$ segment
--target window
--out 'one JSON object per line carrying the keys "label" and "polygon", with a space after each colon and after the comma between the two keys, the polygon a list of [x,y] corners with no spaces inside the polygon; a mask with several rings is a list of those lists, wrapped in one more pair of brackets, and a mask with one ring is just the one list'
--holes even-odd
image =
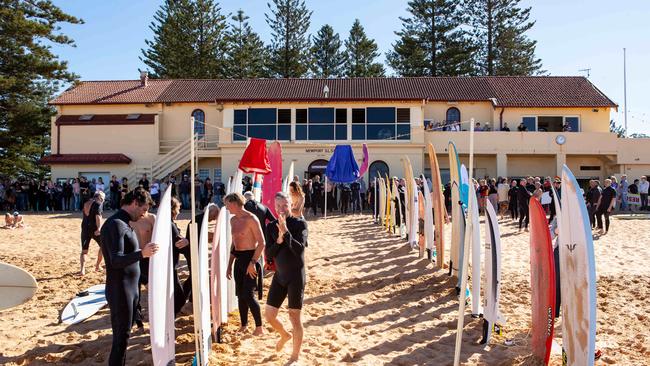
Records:
{"label": "window", "polygon": [[522,120],[523,125],[527,128],[527,131],[536,131],[537,122],[537,118],[535,117],[523,117]]}
{"label": "window", "polygon": [[141,114],[128,114],[126,117],[127,120],[136,120],[140,118]]}
{"label": "window", "polygon": [[210,170],[208,169],[198,169],[198,176],[201,181],[205,181],[205,179],[210,177]]}
{"label": "window", "polygon": [[366,120],[366,113],[365,109],[352,109],[352,140],[365,140],[366,138],[365,124]]}
{"label": "window", "polygon": [[277,135],[276,129],[277,125],[277,110],[274,108],[248,108],[248,137],[252,137],[270,140],[275,140]]}
{"label": "window", "polygon": [[397,111],[397,123],[410,123],[410,108],[398,108]]}
{"label": "window", "polygon": [[234,141],[246,141],[247,137],[247,110],[234,110],[234,115],[233,140]]}
{"label": "window", "polygon": [[277,139],[283,141],[287,141],[291,139],[291,109],[278,109],[278,122]]}
{"label": "window", "polygon": [[192,111],[192,116],[194,119],[194,133],[199,135],[200,136],[205,134],[205,115],[203,111],[199,109]]}
{"label": "window", "polygon": [[291,109],[264,108],[250,108],[247,110],[234,110],[233,141],[245,141],[249,137],[270,140],[290,140],[291,130]]}
{"label": "window", "polygon": [[461,120],[460,116],[461,117],[459,109],[455,107],[452,107],[447,110],[446,115],[446,121],[451,122],[460,122]]}
{"label": "window", "polygon": [[372,182],[376,177],[380,177],[385,179],[390,174],[388,165],[383,161],[379,160],[377,160],[372,163],[369,167],[368,171],[369,175],[369,180]]}
{"label": "window", "polygon": [[296,109],[296,125],[295,136],[296,140],[307,140],[307,109]]}
{"label": "window", "polygon": [[396,113],[395,108],[375,107],[367,108],[366,138],[369,140],[391,140],[395,139],[396,133]]}
{"label": "window", "polygon": [[563,117],[559,116],[537,116],[537,130],[547,132],[559,132],[563,131]]}
{"label": "window", "polygon": [[570,132],[579,132],[580,130],[580,121],[579,117],[565,117],[565,123],[568,124],[569,128],[570,128]]}
{"label": "window", "polygon": [[214,171],[213,183],[220,182],[222,181],[222,170],[219,168],[215,168]]}
{"label": "window", "polygon": [[94,115],[92,114],[86,114],[79,116],[79,120],[82,121],[88,121],[93,119]]}
{"label": "window", "polygon": [[600,171],[600,166],[580,166],[580,170],[583,171]]}
{"label": "window", "polygon": [[308,140],[334,140],[334,108],[308,108]]}
{"label": "window", "polygon": [[347,140],[347,109],[341,108],[343,109],[336,109],[335,114],[335,140]]}

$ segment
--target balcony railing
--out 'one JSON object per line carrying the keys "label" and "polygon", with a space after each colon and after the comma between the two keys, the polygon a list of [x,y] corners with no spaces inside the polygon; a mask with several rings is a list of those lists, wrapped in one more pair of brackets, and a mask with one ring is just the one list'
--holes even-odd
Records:
{"label": "balcony railing", "polygon": [[[219,142],[219,135],[215,134],[213,135],[198,135],[197,143],[196,146],[197,150],[213,150],[218,148]],[[171,151],[177,147],[181,144],[187,142],[187,139],[183,140],[160,140],[159,145],[159,154],[165,154]]]}

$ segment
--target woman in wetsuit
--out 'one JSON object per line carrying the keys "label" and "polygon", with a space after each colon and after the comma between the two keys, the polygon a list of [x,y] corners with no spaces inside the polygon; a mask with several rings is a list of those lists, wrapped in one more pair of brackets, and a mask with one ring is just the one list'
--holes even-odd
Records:
{"label": "woman in wetsuit", "polygon": [[109,307],[112,331],[113,335],[111,351],[108,361],[109,366],[125,365],[125,357],[128,341],[135,316],[135,311],[139,300],[138,291],[140,272],[139,261],[155,254],[158,249],[157,244],[149,243],[140,250],[136,234],[129,225],[129,221],[137,221],[146,213],[153,202],[148,192],[138,188],[124,196],[121,208],[105,222],[101,229],[101,245],[106,265],[106,297]]}
{"label": "woman in wetsuit", "polygon": [[[175,221],[180,213],[181,205],[180,201],[174,197],[171,200],[171,211],[172,223],[171,221],[172,238],[173,248],[172,246],[173,262],[174,296],[174,313],[176,317],[186,302],[187,297],[178,274],[178,270],[180,255],[189,244],[188,239],[183,237]],[[190,268],[190,264],[188,262],[188,268]]]}

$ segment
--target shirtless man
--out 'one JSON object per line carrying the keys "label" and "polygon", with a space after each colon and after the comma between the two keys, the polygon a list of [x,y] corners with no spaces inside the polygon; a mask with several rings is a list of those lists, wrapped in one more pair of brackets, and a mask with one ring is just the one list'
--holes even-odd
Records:
{"label": "shirtless man", "polygon": [[241,193],[232,193],[224,197],[224,203],[229,212],[234,215],[231,219],[232,242],[233,246],[227,269],[227,278],[231,279],[233,275],[233,261],[234,263],[234,274],[241,324],[240,332],[246,331],[247,325],[249,308],[253,316],[256,328],[252,335],[259,336],[263,334],[260,306],[255,296],[256,290],[261,289],[261,283],[258,283],[258,278],[261,282],[261,267],[258,261],[265,248],[265,241],[259,221],[256,216],[244,209],[245,199]]}
{"label": "shirtless man", "polygon": [[98,253],[95,270],[98,271],[103,258],[102,253],[100,241],[100,232],[103,208],[102,208],[105,197],[104,192],[99,191],[94,194],[93,198],[84,203],[83,208],[83,215],[81,227],[81,238],[82,250],[80,258],[80,272],[81,276],[85,276],[85,263],[91,239],[93,240],[100,246]]}
{"label": "shirtless man", "polygon": [[[144,249],[147,243],[151,242],[152,235],[156,216],[148,211],[138,221],[129,221],[129,226],[133,229],[138,239],[140,250]],[[143,258],[139,261],[140,273],[139,284],[138,288],[139,290],[138,303],[136,309],[135,320],[137,327],[143,329],[143,321],[142,308],[140,303],[142,286],[146,286],[148,283],[149,258]]]}

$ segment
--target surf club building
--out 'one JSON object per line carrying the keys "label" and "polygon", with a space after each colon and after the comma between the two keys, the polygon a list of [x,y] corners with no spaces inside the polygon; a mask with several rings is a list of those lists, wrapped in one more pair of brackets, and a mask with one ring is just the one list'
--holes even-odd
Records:
{"label": "surf club building", "polygon": [[[350,144],[360,161],[362,144],[367,143],[370,154],[370,166],[366,182],[377,174],[403,176],[401,160],[408,155],[416,174],[430,174],[426,145],[432,143],[438,155],[443,182],[449,178],[447,150],[449,140],[455,143],[463,163],[467,164],[469,149],[469,131],[471,120],[485,130],[477,132],[475,138],[475,177],[557,176],[566,163],[580,180],[624,174],[638,176],[650,173],[650,157],[647,139],[620,139],[609,131],[610,112],[618,106],[584,77],[460,77],[308,79],[202,80],[155,80],[142,73],[139,80],[85,81],[64,92],[50,103],[58,110],[51,122],[51,153],[41,160],[51,166],[53,180],[77,177],[103,177],[105,182],[113,175],[135,181],[144,173],[156,179],[181,174],[189,165],[191,130],[198,136],[196,144],[199,177],[223,182],[235,173],[249,136],[282,142],[284,175],[293,160],[296,174],[302,178],[322,174],[336,144]],[[511,131],[500,131],[506,125]],[[527,131],[517,131],[523,125]]]}

